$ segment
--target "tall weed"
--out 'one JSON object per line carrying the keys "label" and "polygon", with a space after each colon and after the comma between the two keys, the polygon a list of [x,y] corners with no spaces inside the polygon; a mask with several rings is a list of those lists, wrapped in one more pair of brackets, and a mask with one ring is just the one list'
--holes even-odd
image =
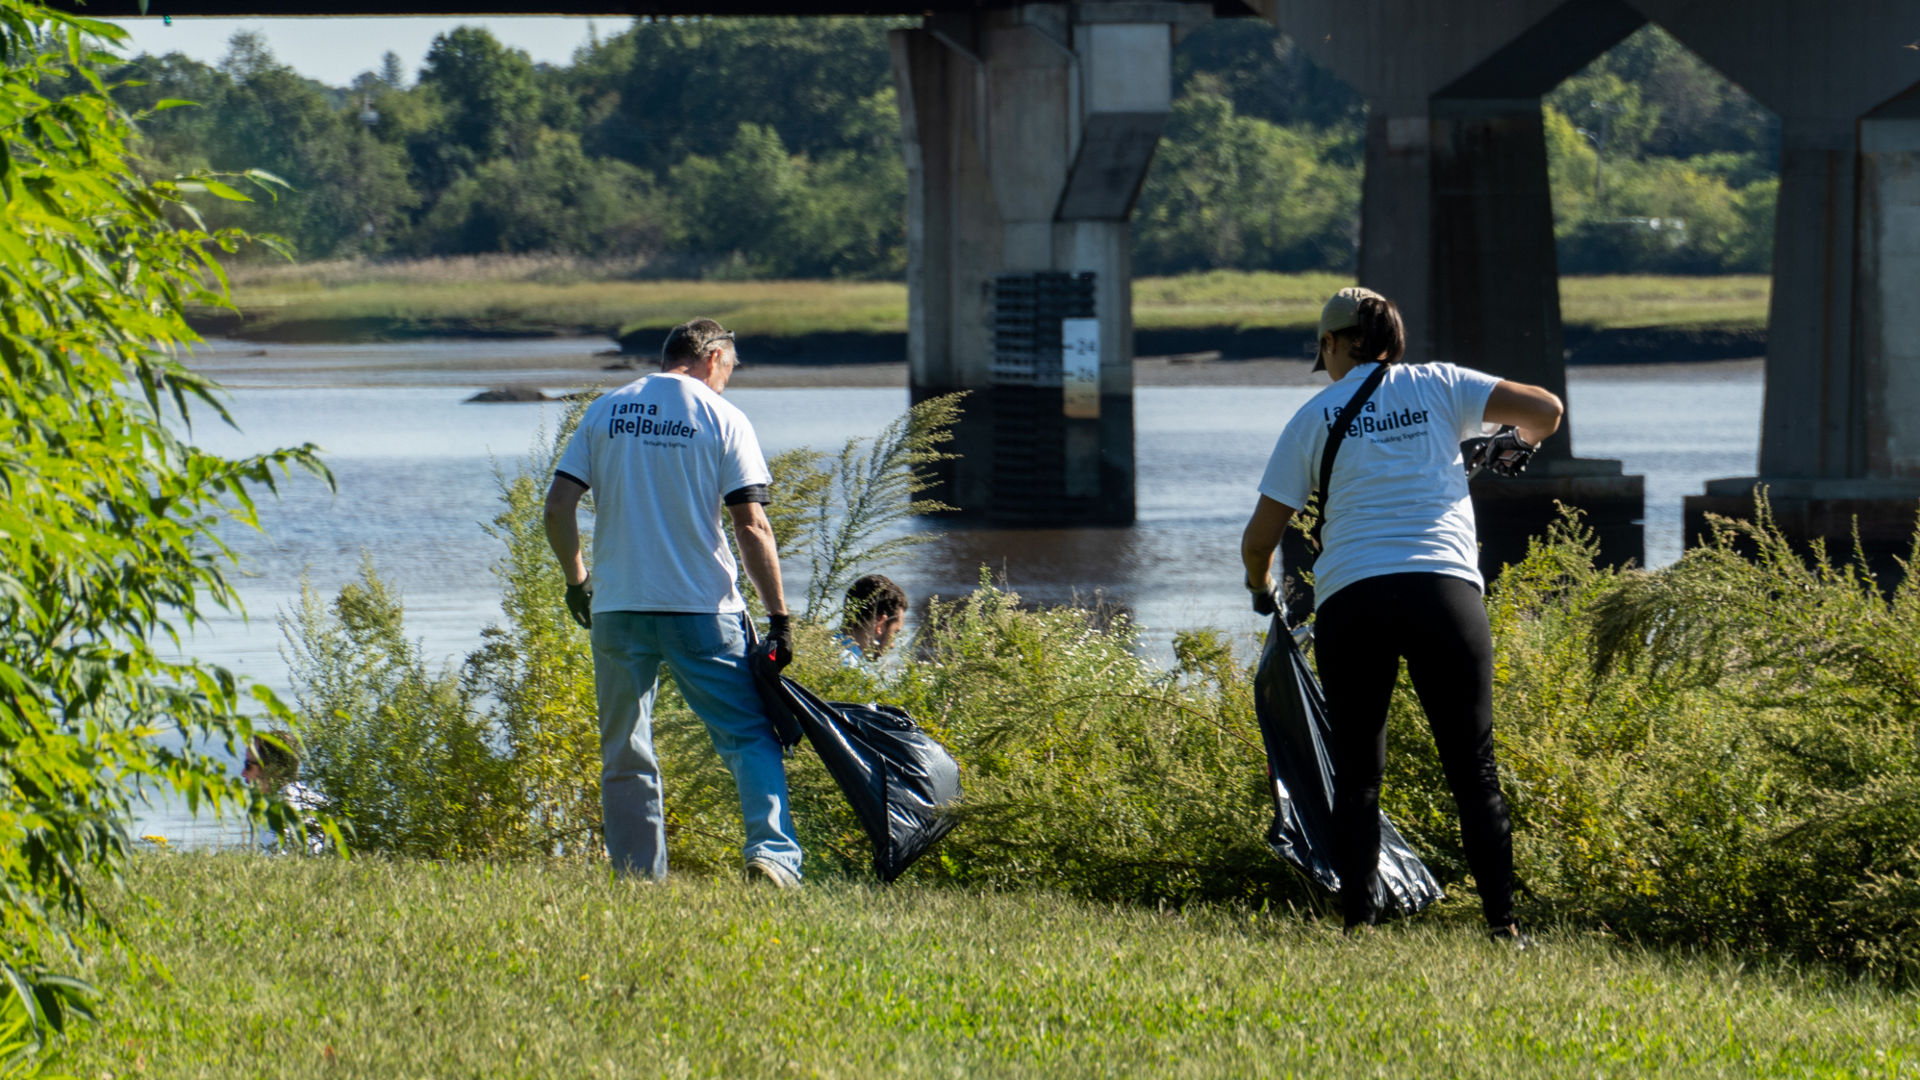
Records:
{"label": "tall weed", "polygon": [[1910,576],[1888,594],[1860,562],[1837,564],[1823,548],[1804,557],[1777,530],[1763,502],[1755,522],[1717,521],[1707,542],[1660,572],[1595,571],[1592,539],[1574,523],[1565,525],[1502,578],[1492,603],[1498,648],[1497,729],[1511,775],[1519,865],[1534,891],[1559,910],[1644,937],[1782,953],[1907,982],[1920,970],[1920,583]]}

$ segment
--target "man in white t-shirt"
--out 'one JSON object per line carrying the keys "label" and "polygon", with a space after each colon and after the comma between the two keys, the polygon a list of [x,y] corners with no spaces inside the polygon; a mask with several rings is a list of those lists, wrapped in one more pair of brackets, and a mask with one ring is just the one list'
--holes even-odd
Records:
{"label": "man in white t-shirt", "polygon": [[[653,750],[651,711],[659,668],[665,663],[736,780],[745,830],[746,877],[789,888],[800,884],[801,853],[791,821],[781,748],[759,702],[748,664],[748,617],[736,583],[738,569],[720,526],[724,506],[748,576],[766,604],[774,663],[783,668],[791,659],[791,635],[775,540],[764,510],[770,474],[749,420],[720,396],[738,362],[733,334],[707,318],[674,327],[663,346],[662,370],[600,396],[589,408],[558,461],[545,506],[546,534],[566,576],[568,611],[591,634],[602,749],[602,801],[607,848],[616,871],[663,879],[667,866],[660,770]],[[576,513],[583,494],[594,491],[593,577],[582,559]]]}

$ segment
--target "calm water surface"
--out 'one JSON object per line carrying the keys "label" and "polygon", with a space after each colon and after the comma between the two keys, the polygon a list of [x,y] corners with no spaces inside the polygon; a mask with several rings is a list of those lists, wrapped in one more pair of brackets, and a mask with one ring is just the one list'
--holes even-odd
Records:
{"label": "calm water surface", "polygon": [[[321,446],[337,480],[337,493],[303,474],[285,484],[282,498],[261,502],[262,534],[235,532],[230,539],[242,560],[241,592],[251,618],[221,617],[190,639],[189,651],[285,692],[290,689],[277,615],[296,605],[303,579],[329,597],[367,560],[404,595],[410,631],[429,657],[457,664],[498,614],[499,591],[491,571],[504,549],[481,528],[499,511],[497,474],[517,470],[543,432],[550,432],[562,416],[562,405],[464,405],[467,393],[499,380],[490,372],[462,385],[451,371],[435,370],[418,385],[258,387],[231,391],[238,431],[204,424],[195,434],[204,447],[230,455],[307,441]],[[1165,655],[1174,630],[1213,625],[1250,637],[1256,628],[1239,582],[1238,539],[1273,441],[1289,416],[1317,387],[1143,387],[1137,392],[1138,522],[1132,527],[1048,530],[979,530],[934,526],[937,539],[890,573],[915,597],[964,594],[977,582],[983,564],[1030,600],[1055,603],[1099,595],[1132,611],[1150,654]],[[1757,362],[1572,369],[1569,393],[1578,455],[1622,459],[1628,472],[1646,476],[1648,561],[1663,566],[1680,552],[1680,500],[1712,477],[1750,475],[1756,467],[1762,376]],[[906,408],[903,389],[741,389],[727,394],[752,420],[769,455],[797,446],[834,447],[850,436],[872,434]],[[209,838],[213,833],[161,811],[146,826],[179,838]]]}

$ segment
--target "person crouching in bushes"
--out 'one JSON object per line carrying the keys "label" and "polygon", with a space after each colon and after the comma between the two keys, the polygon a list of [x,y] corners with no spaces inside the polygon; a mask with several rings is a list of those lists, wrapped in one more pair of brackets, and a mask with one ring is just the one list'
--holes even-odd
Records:
{"label": "person crouching in bushes", "polygon": [[[256,734],[249,743],[240,777],[270,798],[276,796],[305,818],[319,810],[321,801],[317,793],[298,780],[300,761],[293,749],[295,742],[291,731],[277,730]],[[299,848],[291,836],[276,835],[264,840],[263,846],[268,852],[281,853]],[[326,839],[319,829],[309,822],[306,849],[315,854],[325,851]]]}
{"label": "person crouching in bushes", "polygon": [[[1525,947],[1527,940],[1514,920],[1511,825],[1496,770],[1492,732],[1492,645],[1479,570],[1476,527],[1460,445],[1488,423],[1516,426],[1518,433],[1502,433],[1505,451],[1522,457],[1558,429],[1564,408],[1549,390],[1446,363],[1402,364],[1406,333],[1393,302],[1367,289],[1348,288],[1328,300],[1321,315],[1317,364],[1335,382],[1296,412],[1281,434],[1259,486],[1260,498],[1242,537],[1245,578],[1257,614],[1273,615],[1277,605],[1271,563],[1276,544],[1317,486],[1321,491],[1321,549],[1315,565],[1315,654],[1333,725],[1329,746],[1334,772],[1334,854],[1348,930],[1374,922],[1373,880],[1380,844],[1378,801],[1385,763],[1387,713],[1403,657],[1461,813],[1465,849],[1493,939]],[[1322,471],[1323,452],[1347,405],[1370,391],[1335,448],[1330,475]]]}
{"label": "person crouching in bushes", "polygon": [[856,668],[881,658],[904,627],[908,601],[903,589],[884,575],[868,574],[855,581],[844,596],[842,632],[838,639],[842,652],[843,667]]}

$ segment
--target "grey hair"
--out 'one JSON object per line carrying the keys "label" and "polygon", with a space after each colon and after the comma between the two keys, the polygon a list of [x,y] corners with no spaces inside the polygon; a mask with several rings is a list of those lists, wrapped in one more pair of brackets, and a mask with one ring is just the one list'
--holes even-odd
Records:
{"label": "grey hair", "polygon": [[734,335],[715,320],[707,318],[696,318],[675,327],[669,332],[662,346],[661,362],[663,368],[696,362],[720,342],[733,343]]}

